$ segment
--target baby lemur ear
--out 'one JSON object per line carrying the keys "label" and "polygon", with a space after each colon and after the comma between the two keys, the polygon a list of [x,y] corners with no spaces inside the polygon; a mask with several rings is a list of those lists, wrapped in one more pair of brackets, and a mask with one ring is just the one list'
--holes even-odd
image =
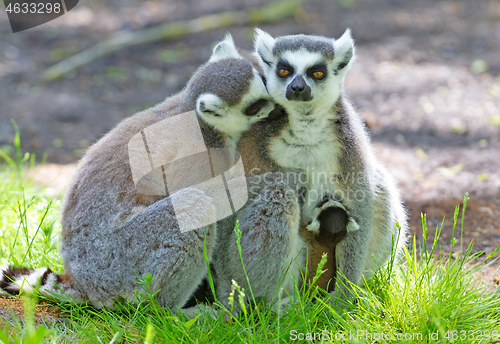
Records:
{"label": "baby lemur ear", "polygon": [[258,28],[255,28],[255,39],[254,46],[256,54],[264,63],[263,67],[270,67],[273,59],[272,50],[275,43],[275,39],[272,36]]}
{"label": "baby lemur ear", "polygon": [[204,93],[199,96],[196,102],[196,110],[197,114],[203,117],[204,116],[222,117],[224,114],[224,102],[217,96],[213,94],[208,93]]}
{"label": "baby lemur ear", "polygon": [[241,58],[235,45],[232,37],[230,33],[227,33],[224,39],[216,45],[213,51],[212,55],[209,60],[209,62],[215,62],[222,59],[229,58]]}
{"label": "baby lemur ear", "polygon": [[335,56],[334,60],[337,64],[337,70],[342,70],[347,66],[354,60],[355,54],[355,49],[354,42],[351,36],[351,30],[348,28],[340,38],[336,40],[334,40],[334,44]]}

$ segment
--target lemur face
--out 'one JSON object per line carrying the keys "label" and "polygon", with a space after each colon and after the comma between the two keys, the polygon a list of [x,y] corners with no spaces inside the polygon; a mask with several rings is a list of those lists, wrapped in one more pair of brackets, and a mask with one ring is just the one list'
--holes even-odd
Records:
{"label": "lemur face", "polygon": [[199,95],[196,101],[196,112],[204,121],[220,131],[232,136],[236,136],[249,129],[252,124],[267,117],[276,105],[271,99],[262,79],[249,61],[239,55],[231,37],[229,35],[215,47],[212,56],[206,65],[198,72],[196,86],[204,88],[195,92]]}
{"label": "lemur face", "polygon": [[351,37],[349,28],[338,40],[317,36],[297,35],[285,36],[275,39],[263,31],[256,28],[255,49],[266,75],[268,91],[276,102],[287,108],[307,108],[321,106],[332,106],[338,99],[345,74],[353,59],[354,53],[354,43]]}
{"label": "lemur face", "polygon": [[240,101],[235,104],[229,104],[216,94],[208,93],[203,94],[198,97],[197,104],[197,112],[204,120],[218,130],[228,134],[233,135],[240,133],[249,129],[252,124],[258,121],[265,119],[275,107],[275,105],[266,89],[262,80],[255,71],[253,76],[249,81],[249,85],[248,89],[241,97]]}

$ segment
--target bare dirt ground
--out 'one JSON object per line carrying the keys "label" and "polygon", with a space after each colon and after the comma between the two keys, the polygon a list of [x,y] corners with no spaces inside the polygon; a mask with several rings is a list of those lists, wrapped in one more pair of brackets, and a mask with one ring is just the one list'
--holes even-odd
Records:
{"label": "bare dirt ground", "polygon": [[[470,193],[463,234],[467,245],[474,238],[474,250],[489,253],[500,244],[500,2],[492,0],[418,1],[310,0],[304,6],[304,10],[293,18],[260,27],[273,35],[301,33],[338,37],[349,26],[357,45],[357,60],[346,79],[347,92],[369,127],[376,152],[398,181],[409,216],[412,233],[421,238],[421,213],[426,213],[429,227],[435,228],[446,217],[441,243],[443,251],[449,250],[454,207],[461,202],[465,191]],[[111,37],[115,31],[137,29],[232,9],[240,9],[265,4],[263,0],[165,1],[121,1],[83,0],[70,13],[47,24],[24,32],[12,34],[5,11],[0,12],[0,147],[11,144],[14,132],[9,120],[15,119],[20,127],[25,150],[48,154],[48,162],[60,164],[74,163],[88,147],[121,120],[141,109],[157,103],[183,87],[193,71],[209,57],[213,44],[222,38],[226,30],[215,30],[172,40],[128,48],[97,60],[54,82],[42,82],[40,73],[59,60]],[[228,27],[239,47],[252,50],[252,26]],[[74,166],[50,165],[39,172],[38,181],[47,182],[55,176],[69,177]],[[500,276],[495,267],[484,274],[485,284]],[[64,178],[52,182],[55,192],[61,192]]]}
{"label": "bare dirt ground", "polygon": [[[4,329],[6,320],[12,324],[21,319],[24,319],[25,314],[23,300],[20,298],[0,298],[0,327]],[[36,326],[43,324],[54,324],[66,320],[65,315],[61,310],[61,309],[47,302],[39,302],[35,309],[33,319]]]}

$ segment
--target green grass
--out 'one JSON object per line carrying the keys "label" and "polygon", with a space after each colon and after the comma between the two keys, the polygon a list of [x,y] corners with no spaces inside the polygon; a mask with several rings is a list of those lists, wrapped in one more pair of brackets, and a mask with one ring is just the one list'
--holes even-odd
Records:
{"label": "green grass", "polygon": [[[357,302],[342,310],[321,300],[310,302],[319,292],[315,289],[297,289],[294,295],[295,305],[282,314],[275,313],[271,307],[260,303],[244,307],[246,311],[238,319],[221,316],[217,319],[206,317],[188,318],[174,315],[170,310],[160,307],[149,289],[150,280],[146,279],[138,293],[142,294],[140,304],[122,304],[116,311],[98,310],[89,306],[60,301],[54,304],[65,311],[66,322],[36,327],[33,321],[34,298],[24,296],[26,322],[6,323],[0,329],[0,342],[7,343],[237,343],[305,342],[308,332],[315,342],[330,342],[425,343],[491,343],[491,335],[497,331],[500,342],[500,292],[488,290],[482,286],[475,273],[483,266],[471,252],[471,247],[462,247],[463,242],[452,243],[453,249],[464,253],[452,258],[451,253],[440,255],[437,241],[442,226],[436,229],[436,236],[427,239],[426,217],[422,217],[424,241],[420,246],[414,239],[406,251],[402,264],[393,260],[361,288],[353,287]],[[0,167],[0,264],[12,263],[33,267],[48,266],[56,271],[64,270],[57,250],[57,244],[60,227],[57,221],[60,199],[44,196],[44,189],[33,185],[30,180],[21,178],[31,158],[20,153],[19,142],[14,142],[15,158]],[[463,218],[466,206],[466,197],[463,204],[460,230],[463,231]],[[237,286],[233,303],[240,303]],[[454,220],[457,224],[460,211],[457,205]],[[434,244],[431,250],[425,249],[427,240]]]}
{"label": "green grass", "polygon": [[8,264],[36,266],[46,266],[60,271],[62,262],[57,251],[57,234],[59,229],[56,225],[60,200],[49,197],[44,197],[44,189],[36,186],[27,179],[26,174],[27,168],[34,166],[35,156],[28,153],[21,154],[19,130],[13,121],[16,133],[13,143],[14,156],[10,157],[6,152],[7,149],[0,149],[0,156],[5,163],[0,166],[0,265]]}

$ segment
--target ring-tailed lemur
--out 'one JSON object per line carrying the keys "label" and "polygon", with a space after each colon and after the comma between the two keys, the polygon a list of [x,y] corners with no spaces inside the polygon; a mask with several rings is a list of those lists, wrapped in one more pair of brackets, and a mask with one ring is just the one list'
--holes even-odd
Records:
{"label": "ring-tailed lemur", "polygon": [[[194,74],[183,91],[159,104],[122,122],[89,149],[81,161],[66,194],[62,212],[61,254],[64,262],[64,274],[54,273],[47,268],[31,270],[16,268],[3,268],[0,277],[0,290],[12,294],[20,293],[21,286],[28,291],[35,285],[49,297],[62,292],[76,301],[89,301],[93,306],[113,308],[113,299],[121,296],[135,301],[134,291],[141,288],[136,280],[149,272],[154,279],[151,288],[161,306],[183,307],[208,272],[204,256],[204,240],[209,260],[214,255],[219,241],[226,241],[218,235],[215,224],[187,232],[180,231],[175,217],[192,215],[192,221],[215,220],[215,209],[209,197],[203,192],[194,188],[186,188],[167,196],[144,195],[138,192],[134,183],[127,148],[132,137],[146,128],[165,119],[193,110],[197,113],[206,148],[235,147],[241,133],[249,128],[251,124],[266,117],[275,106],[266,90],[262,80],[250,63],[239,55],[230,36],[216,46],[210,60]],[[279,203],[268,209],[264,200],[254,199],[252,204],[242,215],[241,227],[245,227],[245,221],[264,221],[281,228],[280,218],[292,214],[298,228],[299,209],[297,202]],[[242,243],[244,250],[259,249],[262,241],[258,232],[256,236]],[[275,192],[280,193],[287,189],[287,185],[277,185]],[[173,211],[174,198],[182,205]],[[274,262],[275,270],[279,273],[279,262]],[[229,217],[226,221],[234,223],[234,217]],[[188,175],[191,171],[182,171]]]}
{"label": "ring-tailed lemur", "polygon": [[[307,172],[307,197],[301,213],[304,224],[303,236],[309,241],[328,240],[315,249],[335,246],[336,265],[350,282],[360,284],[363,273],[367,279],[379,268],[386,263],[390,255],[393,235],[397,243],[396,251],[399,255],[404,244],[407,230],[406,217],[398,191],[392,178],[382,165],[375,158],[369,138],[359,117],[346,97],[343,88],[343,80],[354,59],[355,50],[349,29],[337,40],[318,36],[296,35],[275,38],[256,28],[255,50],[265,74],[267,88],[274,101],[285,108],[287,115],[273,122],[258,123],[239,140],[239,150],[243,157],[245,166],[253,166],[258,173],[286,168],[297,168]],[[345,297],[350,297],[347,280],[337,278],[336,294]],[[396,221],[401,227],[399,234],[394,230]],[[306,231],[321,235],[316,237]],[[338,238],[342,239],[337,245]]]}

